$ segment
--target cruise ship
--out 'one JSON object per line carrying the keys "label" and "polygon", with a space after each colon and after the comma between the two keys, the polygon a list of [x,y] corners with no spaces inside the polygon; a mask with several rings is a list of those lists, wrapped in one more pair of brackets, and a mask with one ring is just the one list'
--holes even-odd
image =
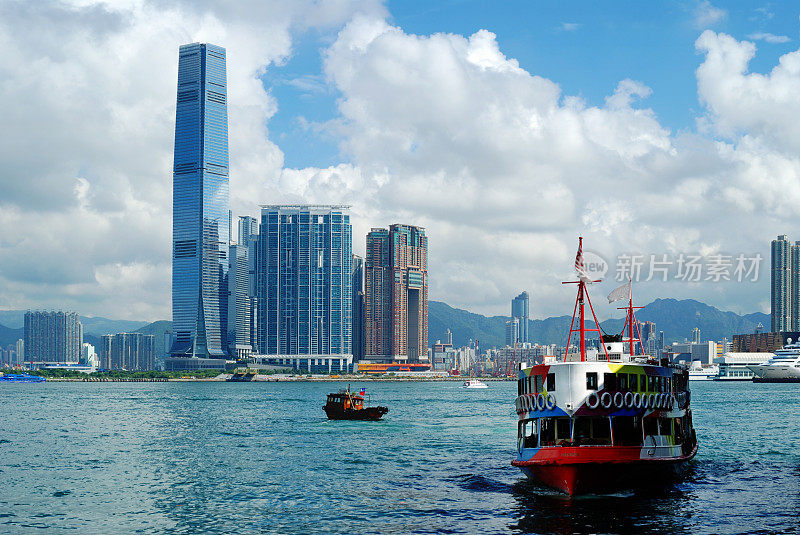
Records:
{"label": "cruise ship", "polygon": [[788,338],[787,343],[782,349],[776,350],[773,357],[765,363],[754,365],[749,365],[748,368],[753,371],[757,378],[772,380],[788,380],[792,381],[796,380],[800,381],[800,341],[793,342]]}
{"label": "cruise ship", "polygon": [[[687,462],[695,456],[698,445],[693,427],[688,368],[655,359],[644,354],[636,355],[638,347],[644,353],[632,302],[629,283],[609,294],[609,302],[624,298],[628,300],[625,327],[621,333],[609,335],[600,330],[586,287],[593,282],[583,270],[581,239],[575,266],[580,278],[576,282],[578,292],[567,344],[568,353],[562,361],[548,359],[545,363],[529,367],[521,365],[518,377],[518,394],[515,405],[518,421],[517,456],[511,463],[531,479],[569,495],[593,492],[603,493],[619,489],[666,482],[682,472]],[[587,349],[586,332],[595,332],[602,340],[598,350]],[[588,328],[585,322],[593,318],[595,328]],[[585,316],[585,303],[592,315]],[[577,351],[569,349],[576,342]]]}

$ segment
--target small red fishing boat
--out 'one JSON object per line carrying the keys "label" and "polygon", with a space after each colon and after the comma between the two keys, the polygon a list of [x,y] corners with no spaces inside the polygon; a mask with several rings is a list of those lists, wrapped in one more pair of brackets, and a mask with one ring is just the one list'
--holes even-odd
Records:
{"label": "small red fishing boat", "polygon": [[330,420],[366,420],[375,421],[380,419],[387,413],[389,409],[383,406],[366,406],[365,401],[369,404],[369,399],[363,388],[358,394],[350,392],[349,386],[347,390],[341,390],[337,393],[328,394],[326,404],[322,407]]}

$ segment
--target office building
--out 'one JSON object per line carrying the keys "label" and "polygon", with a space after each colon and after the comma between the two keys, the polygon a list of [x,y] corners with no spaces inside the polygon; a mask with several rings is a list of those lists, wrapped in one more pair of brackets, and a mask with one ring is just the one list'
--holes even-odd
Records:
{"label": "office building", "polygon": [[228,306],[227,342],[228,354],[239,359],[244,359],[250,356],[252,352],[250,329],[252,308],[249,290],[249,247],[240,245],[231,245],[229,249],[228,290],[227,302]]}
{"label": "office building", "polygon": [[61,312],[27,311],[24,318],[24,340],[25,362],[79,362],[81,353],[82,339],[82,330],[78,314],[74,312]]}
{"label": "office building", "polygon": [[520,326],[518,318],[512,318],[505,322],[505,342],[506,346],[513,346],[519,341],[520,337],[519,333],[520,329]]}
{"label": "office building", "polygon": [[531,341],[529,334],[529,313],[530,301],[528,291],[524,291],[513,299],[511,305],[511,317],[518,319],[519,329],[519,342],[523,343],[527,343]]}
{"label": "office building", "polygon": [[111,335],[102,335],[101,342],[100,366],[106,369],[111,370],[145,371],[155,369],[155,362],[154,335],[148,335],[140,333],[119,333]]}
{"label": "office building", "polygon": [[363,359],[366,353],[365,320],[364,277],[364,259],[354,254],[352,257],[351,280],[352,304],[352,350],[355,362]]}
{"label": "office building", "polygon": [[793,276],[791,268],[792,262],[792,247],[786,235],[779,235],[771,244],[771,332],[798,330],[793,326],[792,293]]}
{"label": "office building", "polygon": [[226,56],[225,49],[211,44],[192,43],[180,47],[179,55],[173,177],[173,270],[172,274],[173,334],[170,353],[174,357],[203,357],[224,358],[227,354],[227,293],[228,251],[230,236]]}
{"label": "office building", "polygon": [[18,339],[15,346],[16,352],[16,360],[15,365],[19,366],[23,365],[25,360],[24,341],[23,339]]}
{"label": "office building", "polygon": [[428,284],[427,261],[428,243],[424,228],[407,225],[396,224],[387,229],[373,228],[367,236],[367,247],[365,263],[365,290],[366,358],[370,360],[418,362],[427,361],[428,315]]}
{"label": "office building", "polygon": [[352,370],[352,292],[351,288],[352,232],[347,206],[313,205],[282,206],[284,205],[262,206],[258,249],[256,294],[258,310],[258,354],[278,364],[289,365],[306,371],[325,373]]}
{"label": "office building", "polygon": [[247,247],[248,263],[248,288],[247,292],[250,309],[248,314],[249,320],[249,344],[253,351],[256,351],[258,336],[257,337],[258,315],[258,310],[256,297],[256,270],[258,254],[258,250],[259,224],[258,219],[250,216],[239,216],[238,234],[240,247]]}
{"label": "office building", "polygon": [[692,343],[697,344],[701,343],[701,333],[699,328],[695,327],[692,331]]}

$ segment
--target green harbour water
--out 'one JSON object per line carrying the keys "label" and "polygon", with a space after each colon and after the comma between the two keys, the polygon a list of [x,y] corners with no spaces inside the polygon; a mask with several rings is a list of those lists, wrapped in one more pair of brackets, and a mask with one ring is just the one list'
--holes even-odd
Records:
{"label": "green harbour water", "polygon": [[342,387],[343,383],[307,382],[259,383],[66,383],[0,384],[0,533],[537,533],[798,533],[800,517],[800,384],[692,382],[692,403],[700,450],[685,479],[676,484],[613,494],[569,498],[531,484],[510,464],[516,443],[515,382],[491,382],[486,390],[466,390],[457,382],[352,382],[353,390],[365,386],[375,401],[391,408],[381,422],[331,422],[322,410],[326,394]]}

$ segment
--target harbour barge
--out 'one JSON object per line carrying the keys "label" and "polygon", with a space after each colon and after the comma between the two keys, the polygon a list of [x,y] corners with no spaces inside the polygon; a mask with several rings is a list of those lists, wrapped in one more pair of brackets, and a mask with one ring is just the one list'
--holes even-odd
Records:
{"label": "harbour barge", "polygon": [[[529,478],[570,495],[594,492],[607,492],[665,481],[682,472],[688,461],[696,455],[698,445],[692,423],[688,370],[684,366],[661,362],[644,354],[631,296],[630,282],[609,295],[609,303],[621,289],[628,302],[625,328],[619,335],[607,335],[600,329],[586,288],[592,281],[583,269],[581,238],[575,266],[579,276],[577,296],[564,360],[548,362],[531,367],[521,366],[518,375],[518,395],[515,401],[518,424],[517,457],[511,462]],[[601,350],[587,350],[586,332],[596,332],[602,340]],[[588,303],[596,329],[586,328],[585,308]],[[577,352],[568,352],[574,335],[578,336]],[[641,355],[637,355],[636,347],[641,347]]]}

